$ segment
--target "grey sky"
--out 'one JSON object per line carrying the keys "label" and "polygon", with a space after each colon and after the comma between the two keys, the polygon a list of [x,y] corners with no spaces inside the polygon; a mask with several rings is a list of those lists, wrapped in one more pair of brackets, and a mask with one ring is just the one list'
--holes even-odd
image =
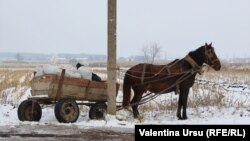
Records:
{"label": "grey sky", "polygon": [[[223,58],[234,57],[250,57],[250,0],[118,0],[117,27],[117,52],[118,56],[128,56],[141,54],[141,48],[145,45],[155,42],[162,47],[162,56],[173,57],[184,57],[188,52],[197,48],[206,42],[211,43],[212,41],[218,55]],[[25,52],[48,53],[86,53],[107,54],[107,0],[0,0],[0,52]]]}

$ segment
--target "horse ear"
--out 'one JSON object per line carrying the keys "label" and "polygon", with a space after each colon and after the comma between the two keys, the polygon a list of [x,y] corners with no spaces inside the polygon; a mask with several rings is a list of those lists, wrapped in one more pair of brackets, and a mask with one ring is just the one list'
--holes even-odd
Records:
{"label": "horse ear", "polygon": [[207,42],[206,44],[205,42],[205,46],[208,46]]}
{"label": "horse ear", "polygon": [[211,46],[212,46],[212,42],[208,45]]}

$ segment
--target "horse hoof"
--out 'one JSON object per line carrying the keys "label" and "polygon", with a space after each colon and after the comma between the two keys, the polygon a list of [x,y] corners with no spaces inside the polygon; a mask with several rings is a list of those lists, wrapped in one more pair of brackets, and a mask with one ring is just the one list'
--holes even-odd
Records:
{"label": "horse hoof", "polygon": [[183,120],[183,118],[182,117],[178,117],[178,120]]}
{"label": "horse hoof", "polygon": [[185,120],[189,119],[185,116],[181,119]]}
{"label": "horse hoof", "polygon": [[178,117],[178,120],[187,120],[187,117]]}
{"label": "horse hoof", "polygon": [[179,115],[177,115],[178,120],[182,120],[182,117]]}
{"label": "horse hoof", "polygon": [[177,116],[178,120],[186,120],[188,118],[186,116],[182,117],[183,116]]}

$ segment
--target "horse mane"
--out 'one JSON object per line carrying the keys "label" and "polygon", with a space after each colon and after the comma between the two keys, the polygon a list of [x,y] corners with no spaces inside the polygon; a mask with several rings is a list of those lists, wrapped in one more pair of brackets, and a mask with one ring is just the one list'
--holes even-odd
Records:
{"label": "horse mane", "polygon": [[[190,56],[195,60],[196,60],[197,64],[202,65],[203,60],[204,61],[203,57],[204,58],[202,55],[202,52],[204,52],[204,46],[202,46],[197,49],[193,51],[191,51],[187,54]],[[167,64],[168,66],[173,64],[181,60],[179,59],[175,59],[175,60]]]}
{"label": "horse mane", "polygon": [[191,51],[187,54],[191,57],[192,57],[193,61],[194,59],[196,63],[201,66],[203,64],[204,60],[204,54],[202,54],[206,51],[205,50],[204,46],[202,46],[197,49],[193,51]]}

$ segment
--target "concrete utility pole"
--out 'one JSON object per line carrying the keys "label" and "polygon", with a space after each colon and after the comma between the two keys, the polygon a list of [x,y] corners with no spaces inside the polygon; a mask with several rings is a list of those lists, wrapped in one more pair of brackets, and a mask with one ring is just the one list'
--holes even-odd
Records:
{"label": "concrete utility pole", "polygon": [[116,113],[116,5],[117,1],[115,0],[108,0],[108,40],[108,64],[107,68],[108,72],[108,105],[107,110],[108,114],[115,115]]}

